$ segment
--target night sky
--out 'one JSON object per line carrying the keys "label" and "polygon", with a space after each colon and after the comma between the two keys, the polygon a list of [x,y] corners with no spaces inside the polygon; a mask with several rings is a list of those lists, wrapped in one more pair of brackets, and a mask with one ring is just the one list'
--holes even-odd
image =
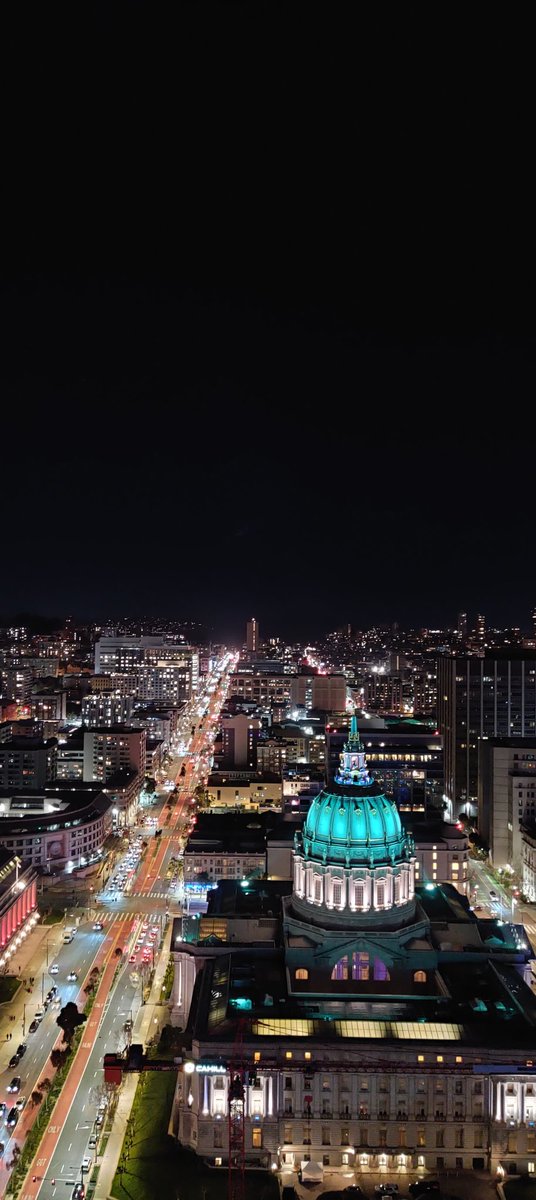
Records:
{"label": "night sky", "polygon": [[459,609],[528,627],[535,596],[534,289],[535,245],[528,114],[531,107],[527,30],[472,18],[461,30],[452,14],[431,14],[416,6],[371,13],[271,5],[184,5],[168,24],[152,5],[134,4],[37,14],[30,31],[15,11],[7,24],[9,117],[4,159],[7,198],[0,297],[2,418],[3,614],[22,609],[92,618],[127,613],[200,618],[219,636],[242,637],[244,620],[254,612],[266,633],[309,636],[344,623],[453,624]]}

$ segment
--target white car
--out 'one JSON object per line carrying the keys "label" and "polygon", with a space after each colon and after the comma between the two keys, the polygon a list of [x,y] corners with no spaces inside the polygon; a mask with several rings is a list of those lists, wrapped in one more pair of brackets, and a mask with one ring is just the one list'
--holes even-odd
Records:
{"label": "white car", "polygon": [[90,1170],[92,1163],[92,1156],[86,1155],[83,1159],[81,1165],[81,1169],[80,1167],[82,1173],[86,1173]]}
{"label": "white car", "polygon": [[59,970],[59,966],[57,963],[53,963],[50,967],[48,972],[52,975],[54,975],[58,974]]}

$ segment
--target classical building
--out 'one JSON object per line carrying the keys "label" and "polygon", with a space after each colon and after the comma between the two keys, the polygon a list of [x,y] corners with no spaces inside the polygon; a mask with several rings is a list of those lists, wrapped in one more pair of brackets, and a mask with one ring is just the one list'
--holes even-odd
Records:
{"label": "classical building", "polygon": [[325,1167],[371,1183],[396,1178],[404,1193],[414,1174],[466,1168],[533,1173],[536,1168],[536,1001],[526,981],[532,953],[523,926],[478,917],[452,884],[416,884],[414,846],[395,805],[370,776],[354,718],[334,780],[311,803],[302,831],[296,831],[292,885],[268,880],[248,881],[246,888],[229,882],[214,891],[194,942],[184,941],[181,920],[174,921],[172,948],[175,965],[172,1019],[184,1028],[187,1058],[179,1075],[173,1117],[177,1138],[214,1166],[225,1166],[231,1156],[280,1171],[286,1183],[311,1163],[319,1176]]}

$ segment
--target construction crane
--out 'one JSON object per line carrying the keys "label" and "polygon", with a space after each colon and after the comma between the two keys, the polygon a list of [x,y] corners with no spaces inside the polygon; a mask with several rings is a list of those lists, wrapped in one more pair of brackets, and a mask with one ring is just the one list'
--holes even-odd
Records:
{"label": "construction crane", "polygon": [[228,1200],[245,1200],[245,1090],[247,1074],[244,1063],[244,1030],[247,1022],[242,1019],[237,1022],[236,1034],[233,1047],[233,1053],[229,1068],[230,1074],[228,1113]]}

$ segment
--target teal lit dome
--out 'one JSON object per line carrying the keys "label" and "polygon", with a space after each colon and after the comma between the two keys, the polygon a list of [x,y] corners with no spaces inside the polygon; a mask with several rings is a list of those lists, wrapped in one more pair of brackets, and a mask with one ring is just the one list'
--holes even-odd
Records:
{"label": "teal lit dome", "polygon": [[396,804],[388,798],[370,776],[355,717],[353,716],[348,740],[340,757],[340,767],[333,784],[312,801],[302,833],[303,852],[306,859],[315,859],[327,863],[339,862],[347,865],[392,863],[410,858],[414,846],[402,826]]}
{"label": "teal lit dome", "polygon": [[312,803],[307,816],[302,836],[305,856],[331,862],[338,861],[347,863],[390,862],[406,857],[407,837],[402,827],[399,814],[395,804],[385,796],[376,784],[372,783],[358,795],[335,783],[332,790],[322,792]]}

